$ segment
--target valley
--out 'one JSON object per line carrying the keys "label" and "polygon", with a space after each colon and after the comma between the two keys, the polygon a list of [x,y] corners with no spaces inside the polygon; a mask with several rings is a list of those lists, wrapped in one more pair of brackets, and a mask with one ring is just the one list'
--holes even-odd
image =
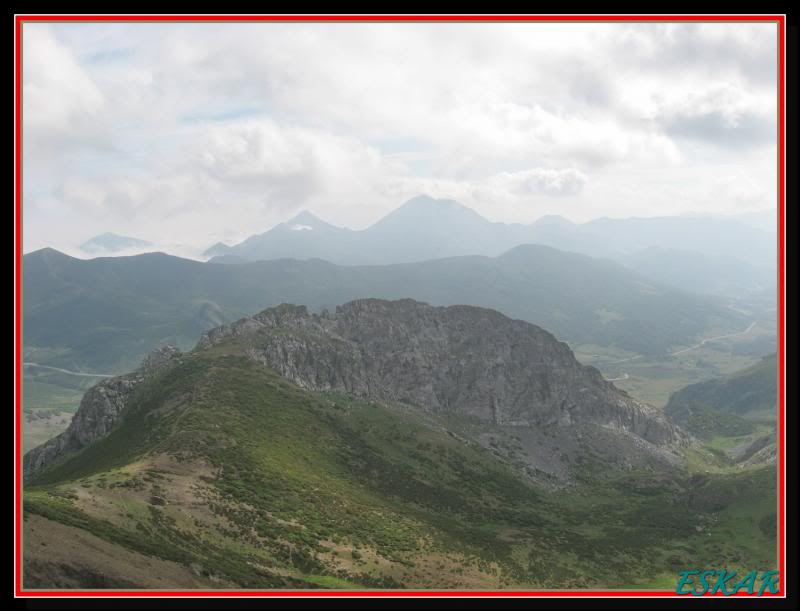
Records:
{"label": "valley", "polygon": [[[415,302],[363,300],[321,317],[300,308],[282,306],[207,333],[193,351],[163,350],[150,356],[138,372],[103,382],[87,394],[86,414],[73,422],[72,440],[26,456],[25,540],[46,542],[50,532],[76,553],[68,558],[50,555],[44,545],[28,551],[25,574],[32,587],[99,583],[101,587],[160,587],[167,581],[202,587],[277,588],[582,588],[651,587],[690,562],[739,568],[774,566],[774,469],[767,463],[743,467],[687,439],[652,409],[622,395],[590,369],[585,369],[547,333],[480,308],[432,308]],[[507,353],[505,333],[534,343],[542,370],[526,393],[550,393],[576,403],[570,408],[542,405],[514,413],[517,356]],[[487,375],[504,378],[509,393],[496,408],[486,410],[478,380]],[[388,332],[403,370],[392,371],[373,359],[358,361],[355,345],[377,357],[387,354],[379,341]],[[440,348],[457,359],[460,344],[467,348],[457,369],[430,370],[425,355]],[[102,567],[80,551],[88,536],[119,559]],[[583,377],[595,400],[554,390],[558,381]],[[137,558],[167,572],[136,573]],[[498,370],[469,364],[500,357]],[[100,411],[112,395],[119,412]],[[471,346],[479,337],[486,347],[474,352]]]}
{"label": "valley", "polygon": [[23,400],[22,421],[23,453],[59,434],[68,426],[73,414],[78,408],[84,392],[101,378],[78,377],[47,369],[25,369],[23,379]]}

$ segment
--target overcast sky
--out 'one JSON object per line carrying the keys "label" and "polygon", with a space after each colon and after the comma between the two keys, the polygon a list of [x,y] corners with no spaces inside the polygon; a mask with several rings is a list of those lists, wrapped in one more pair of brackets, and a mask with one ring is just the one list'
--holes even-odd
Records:
{"label": "overcast sky", "polygon": [[598,217],[650,216],[695,213],[731,214],[776,206],[776,24],[76,24],[24,24],[23,29],[23,154],[24,251],[50,246],[69,251],[89,237],[107,231],[154,241],[203,248],[219,240],[233,242],[262,231],[306,208],[333,224],[362,229],[418,193],[456,199],[494,221],[529,222],[549,213],[580,221]]}

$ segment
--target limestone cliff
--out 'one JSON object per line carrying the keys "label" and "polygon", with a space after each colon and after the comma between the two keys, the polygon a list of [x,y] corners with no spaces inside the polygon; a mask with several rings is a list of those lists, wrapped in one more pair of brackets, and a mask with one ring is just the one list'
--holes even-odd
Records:
{"label": "limestone cliff", "polygon": [[145,379],[168,364],[173,359],[180,355],[180,351],[172,346],[165,346],[150,353],[135,372],[101,381],[86,392],[69,426],[64,432],[31,450],[23,458],[23,476],[26,480],[59,460],[62,456],[78,450],[107,435],[117,422],[126,405],[128,399],[136,387]]}
{"label": "limestone cliff", "polygon": [[247,354],[305,389],[342,391],[372,398],[413,403],[433,411],[496,424],[541,427],[589,423],[620,429],[657,445],[681,441],[685,435],[654,408],[632,398],[603,379],[598,370],[578,363],[568,346],[535,325],[506,317],[495,311],[471,306],[434,307],[408,299],[396,301],[363,299],[337,307],[335,314],[312,315],[303,306],[283,305],[208,332],[198,346],[203,349],[230,338],[245,338]]}

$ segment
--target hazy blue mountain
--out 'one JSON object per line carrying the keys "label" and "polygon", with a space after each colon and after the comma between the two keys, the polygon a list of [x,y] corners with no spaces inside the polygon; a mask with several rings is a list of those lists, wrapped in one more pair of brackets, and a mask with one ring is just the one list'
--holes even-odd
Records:
{"label": "hazy blue mountain", "polygon": [[223,256],[227,256],[231,249],[231,247],[221,242],[219,242],[206,249],[203,253],[204,256],[212,257]]}
{"label": "hazy blue mountain", "polygon": [[531,241],[581,253],[618,259],[651,248],[697,252],[703,255],[725,256],[743,260],[751,264],[775,268],[777,249],[774,235],[727,218],[694,217],[652,217],[622,219],[600,218],[585,223],[555,222],[551,219],[537,221],[533,226]]}
{"label": "hazy blue mountain", "polygon": [[537,324],[554,333],[562,341],[613,346],[645,354],[661,354],[674,345],[687,345],[711,327],[738,330],[747,324],[744,315],[720,306],[718,300],[660,286],[618,264],[542,246],[525,245],[494,258],[479,256],[457,257],[417,263],[376,266],[340,266],[317,259],[304,261],[286,259],[234,265],[207,264],[158,253],[127,257],[113,257],[79,260],[47,248],[24,256],[23,313],[26,360],[74,369],[86,368],[109,373],[125,370],[153,348],[169,342],[183,348],[193,345],[203,330],[283,302],[305,304],[315,311],[358,298],[371,297],[394,299],[410,297],[436,305],[468,304],[496,309],[507,315]]}
{"label": "hazy blue mountain", "polygon": [[377,263],[402,263],[464,255],[479,255],[496,256],[513,247],[527,242],[523,227],[490,222],[471,209],[451,200],[437,200],[422,195],[410,200],[364,231],[360,237],[365,251],[371,253],[371,261]]}
{"label": "hazy blue mountain", "polygon": [[213,256],[206,262],[212,264],[226,264],[230,265],[235,264],[240,264],[252,262],[243,257],[236,255],[222,254],[220,255]]}
{"label": "hazy blue mountain", "polygon": [[291,219],[278,225],[264,233],[252,236],[239,244],[231,247],[218,244],[203,253],[209,256],[235,256],[247,261],[293,258],[303,259],[323,258],[338,262],[355,263],[363,263],[370,262],[368,255],[362,252],[357,238],[358,232],[344,228],[336,227],[319,219],[306,210]]}
{"label": "hazy blue mountain", "polygon": [[777,233],[778,225],[778,212],[776,208],[742,213],[727,216],[727,218],[741,223],[773,234]]}
{"label": "hazy blue mountain", "polygon": [[81,250],[89,254],[110,254],[133,249],[146,248],[152,246],[151,242],[146,241],[135,238],[109,233],[96,236],[83,243],[80,247]]}
{"label": "hazy blue mountain", "polygon": [[774,267],[760,266],[749,263],[740,258],[718,254],[706,254],[694,251],[672,249],[657,247],[652,247],[622,256],[617,260],[636,271],[657,281],[693,292],[735,297],[747,294],[757,294],[764,291],[777,292],[777,273]]}
{"label": "hazy blue mountain", "polygon": [[497,256],[514,246],[530,242],[530,226],[492,223],[471,209],[451,200],[439,200],[423,195],[411,199],[365,230],[358,231],[336,227],[319,219],[306,211],[264,233],[252,236],[238,245],[222,248],[214,247],[205,252],[207,256],[235,255],[251,261],[284,258],[308,259],[319,258],[343,265],[404,263],[462,255],[476,255]]}
{"label": "hazy blue mountain", "polygon": [[[266,260],[282,258],[308,259],[319,258],[344,265],[404,263],[464,255],[497,256],[518,245],[534,243],[592,256],[616,259],[635,268],[663,273],[663,280],[679,288],[740,295],[769,285],[776,258],[775,235],[727,218],[697,217],[673,217],[616,219],[604,218],[577,224],[558,216],[546,216],[531,225],[496,223],[488,221],[473,210],[451,200],[440,200],[418,195],[368,228],[360,231],[338,228],[305,212],[265,233],[253,236],[236,246],[216,246],[206,252],[208,256],[230,255],[246,260]],[[667,270],[655,259],[664,251],[674,251],[679,261],[670,261]],[[693,262],[687,253],[697,253]]]}

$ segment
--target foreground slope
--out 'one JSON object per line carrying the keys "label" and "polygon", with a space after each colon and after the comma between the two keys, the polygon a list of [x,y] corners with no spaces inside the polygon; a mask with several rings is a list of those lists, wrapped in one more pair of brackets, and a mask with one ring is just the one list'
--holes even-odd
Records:
{"label": "foreground slope", "polygon": [[[696,477],[678,467],[687,440],[680,431],[576,362],[566,348],[543,330],[476,308],[434,308],[408,301],[391,303],[369,300],[348,304],[329,317],[314,316],[297,307],[281,306],[211,333],[190,354],[167,348],[153,354],[137,372],[101,383],[88,393],[64,445],[55,451],[26,455],[25,587],[167,587],[164,582],[191,587],[340,587],[475,588],[498,587],[622,587],[647,584],[691,565],[722,561],[728,566],[768,568],[774,556],[774,478],[766,469]],[[49,539],[70,547],[73,556],[47,553]],[[117,558],[104,567],[96,561],[97,553]],[[145,558],[152,571],[134,570]],[[544,446],[548,460],[535,453]],[[454,357],[441,359],[445,347]]]}
{"label": "foreground slope", "polygon": [[350,267],[338,266],[319,260],[303,261],[285,260],[236,265],[205,264],[156,253],[130,257],[78,260],[48,249],[26,255],[23,259],[23,312],[25,360],[79,371],[87,368],[102,373],[119,373],[133,368],[148,351],[168,342],[186,350],[206,330],[278,303],[302,303],[317,311],[364,296],[393,299],[411,297],[441,306],[463,303],[488,307],[547,328],[564,341],[615,347],[637,353],[662,354],[674,345],[689,345],[711,329],[739,331],[750,322],[744,315],[721,306],[717,301],[659,286],[615,263],[538,246],[520,246],[499,257],[459,257],[405,265]]}

